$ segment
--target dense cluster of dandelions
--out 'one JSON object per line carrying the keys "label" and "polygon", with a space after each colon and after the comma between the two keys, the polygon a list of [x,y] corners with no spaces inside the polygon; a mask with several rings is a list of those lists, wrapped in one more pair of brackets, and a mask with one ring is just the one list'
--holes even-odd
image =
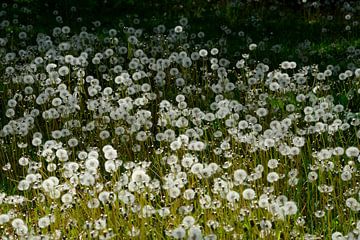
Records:
{"label": "dense cluster of dandelions", "polygon": [[[353,87],[360,79],[360,68],[353,67],[342,72],[339,67],[330,65],[322,72],[316,65],[300,67],[294,61],[284,61],[273,71],[264,63],[249,64],[252,53],[259,45],[251,42],[246,53],[235,64],[225,58],[226,48],[224,41],[201,43],[205,33],[189,34],[188,19],[182,18],[176,27],[168,29],[163,25],[156,26],[152,35],[144,34],[142,29],[130,27],[110,29],[104,38],[100,38],[83,27],[81,33],[73,33],[69,26],[55,27],[51,34],[33,34],[31,26],[24,26],[18,35],[19,49],[14,50],[8,37],[0,37],[2,74],[5,91],[5,124],[1,126],[0,135],[5,161],[0,162],[4,172],[17,180],[18,195],[0,193],[0,232],[2,239],[56,239],[80,237],[90,239],[119,239],[144,237],[179,239],[242,239],[259,238],[269,239],[281,237],[314,239],[331,233],[331,239],[354,239],[360,236],[360,222],[356,214],[360,209],[357,165],[360,159],[360,151],[358,145],[360,117],[330,95],[331,81],[339,81]],[[341,226],[326,226],[330,217],[339,219]],[[315,232],[309,227],[318,224],[323,226],[322,232]],[[10,24],[8,20],[2,20],[1,30]],[[99,27],[101,23],[96,21],[93,27]],[[35,44],[29,40],[35,35]],[[8,6],[4,3],[2,14]]]}

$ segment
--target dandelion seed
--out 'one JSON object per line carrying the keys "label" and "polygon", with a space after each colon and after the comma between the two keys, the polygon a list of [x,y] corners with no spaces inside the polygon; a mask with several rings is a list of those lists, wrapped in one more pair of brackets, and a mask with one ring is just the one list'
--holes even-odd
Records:
{"label": "dandelion seed", "polygon": [[169,197],[170,196],[171,198],[175,198],[174,199],[179,197],[181,193],[180,189],[175,187],[171,188],[168,190]]}
{"label": "dandelion seed", "polygon": [[296,214],[298,209],[296,203],[292,201],[287,201],[284,205],[285,214],[288,215],[294,215]]}
{"label": "dandelion seed", "polygon": [[325,215],[325,211],[321,210],[319,210],[314,213],[315,217],[320,218],[324,217]]}
{"label": "dandelion seed", "polygon": [[280,89],[282,87],[276,82],[271,82],[269,86],[269,89],[272,91],[276,91]]}
{"label": "dandelion seed", "polygon": [[183,194],[184,198],[184,199],[189,200],[190,200],[194,199],[195,195],[195,191],[192,189],[188,189],[186,190],[185,190]]}
{"label": "dandelion seed", "polygon": [[210,52],[212,56],[213,55],[217,55],[219,52],[218,48],[212,48]]}
{"label": "dandelion seed", "polygon": [[176,140],[174,141],[170,144],[170,147],[173,152],[174,151],[175,151],[181,148],[182,143],[180,141]]}
{"label": "dandelion seed", "polygon": [[358,157],[360,152],[358,148],[356,147],[348,147],[345,152],[347,156],[347,157],[351,158],[349,157]]}
{"label": "dandelion seed", "polygon": [[50,218],[47,216],[43,217],[38,220],[38,226],[41,228],[45,228],[49,226],[50,224]]}
{"label": "dandelion seed", "polygon": [[66,26],[62,27],[61,31],[65,34],[69,34],[70,32],[70,27],[69,26]]}
{"label": "dandelion seed", "polygon": [[19,164],[19,165],[23,166],[27,166],[29,163],[29,158],[25,157],[22,157],[18,160]]}
{"label": "dandelion seed", "polygon": [[240,194],[235,191],[229,191],[226,196],[227,201],[231,202],[229,203],[234,203],[238,201],[239,201],[240,197]]}
{"label": "dandelion seed", "polygon": [[343,171],[341,174],[341,178],[343,181],[347,181],[351,180],[352,176],[351,172],[349,171]]}
{"label": "dandelion seed", "polygon": [[264,195],[261,195],[258,202],[260,208],[267,208],[269,205],[269,200],[268,196]]}
{"label": "dandelion seed", "polygon": [[238,125],[239,129],[243,129],[241,130],[248,128],[249,125],[247,121],[245,120],[241,120]]}
{"label": "dandelion seed", "polygon": [[333,234],[332,232],[331,239],[334,240],[343,240],[344,238],[343,234],[339,232],[334,232]]}
{"label": "dandelion seed", "polygon": [[183,27],[181,26],[176,26],[174,29],[175,33],[181,33],[183,31]]}
{"label": "dandelion seed", "polygon": [[344,150],[342,147],[335,147],[333,150],[333,155],[339,156],[343,155],[345,151]]}
{"label": "dandelion seed", "polygon": [[95,158],[88,158],[85,162],[85,167],[88,169],[95,169],[99,167],[99,161]]}
{"label": "dandelion seed", "polygon": [[259,108],[258,110],[257,108],[256,114],[260,117],[264,117],[268,114],[268,110],[265,108]]}
{"label": "dandelion seed", "polygon": [[39,138],[36,138],[32,139],[32,145],[36,147],[41,145],[42,144],[42,140]]}
{"label": "dandelion seed", "polygon": [[111,173],[115,172],[118,168],[118,166],[115,161],[111,159],[112,160],[107,160],[105,163],[104,168],[105,166],[105,171]]}
{"label": "dandelion seed", "polygon": [[270,169],[274,169],[277,168],[278,164],[278,160],[276,159],[271,159],[267,162],[269,163],[267,164]]}
{"label": "dandelion seed", "polygon": [[267,176],[267,180],[269,183],[273,183],[279,180],[279,176],[278,173],[274,172],[270,172],[270,174],[269,172]]}
{"label": "dandelion seed", "polygon": [[186,231],[183,227],[179,227],[177,228],[172,230],[171,236],[176,239],[181,239],[185,238],[186,232]]}
{"label": "dandelion seed", "polygon": [[205,57],[208,55],[208,51],[206,49],[202,49],[199,51],[199,55],[204,58]]}
{"label": "dandelion seed", "polygon": [[353,72],[350,70],[346,70],[345,73],[346,77],[349,78],[353,76]]}
{"label": "dandelion seed", "polygon": [[237,169],[239,170],[235,170],[234,173],[234,180],[240,184],[244,182],[247,177],[247,175],[248,175],[246,171],[242,169]]}
{"label": "dandelion seed", "polygon": [[342,81],[345,80],[347,77],[345,73],[340,73],[338,77],[340,78],[338,79]]}
{"label": "dandelion seed", "polygon": [[18,189],[21,191],[25,191],[29,189],[30,185],[30,183],[26,180],[21,180],[18,184]]}
{"label": "dandelion seed", "polygon": [[317,73],[316,78],[319,80],[325,80],[325,76],[326,77],[324,73]]}
{"label": "dandelion seed", "polygon": [[56,131],[52,131],[51,134],[54,139],[58,139],[62,137],[62,134],[60,130],[54,130]]}
{"label": "dandelion seed", "polygon": [[264,141],[264,146],[269,148],[274,147],[276,143],[274,139],[270,138],[266,138]]}
{"label": "dandelion seed", "polygon": [[10,216],[7,214],[0,214],[0,225],[4,225],[6,223],[10,221]]}
{"label": "dandelion seed", "polygon": [[64,149],[58,149],[56,152],[56,157],[61,161],[67,161],[69,157],[68,156],[68,152]]}
{"label": "dandelion seed", "polygon": [[253,43],[249,45],[249,49],[250,51],[254,51],[257,47],[257,46],[258,45]]}
{"label": "dandelion seed", "polygon": [[106,191],[102,191],[101,193],[100,191],[98,198],[102,204],[107,204],[107,201],[108,203],[110,193]]}
{"label": "dandelion seed", "polygon": [[244,190],[242,194],[243,198],[246,200],[253,200],[256,196],[256,194],[254,190],[250,188],[248,188]]}
{"label": "dandelion seed", "polygon": [[285,61],[280,64],[281,68],[285,70],[290,68],[290,63],[287,61]]}
{"label": "dandelion seed", "polygon": [[305,143],[305,141],[304,137],[294,137],[292,141],[295,146],[298,147],[303,147]]}
{"label": "dandelion seed", "polygon": [[148,183],[150,180],[150,178],[143,169],[135,169],[137,170],[133,170],[135,171],[133,172],[131,177],[132,181],[139,183]]}
{"label": "dandelion seed", "polygon": [[90,173],[86,173],[82,175],[80,175],[80,183],[85,186],[91,186],[95,184],[95,180],[94,175],[93,177]]}
{"label": "dandelion seed", "polygon": [[291,61],[290,63],[289,61],[289,68],[291,69],[295,69],[297,66],[296,62]]}
{"label": "dandelion seed", "polygon": [[160,217],[164,217],[162,218],[169,216],[171,213],[169,208],[165,207],[162,208],[157,211]]}
{"label": "dandelion seed", "polygon": [[104,130],[100,132],[99,137],[103,140],[104,140],[110,137],[110,132],[106,130]]}
{"label": "dandelion seed", "polygon": [[68,140],[68,144],[70,148],[71,147],[72,148],[77,146],[78,144],[78,140],[76,138],[72,138]]}
{"label": "dandelion seed", "polygon": [[195,224],[195,220],[194,217],[190,216],[185,216],[182,221],[183,226],[187,229],[191,227]]}
{"label": "dandelion seed", "polygon": [[203,239],[201,229],[199,227],[195,226],[194,226],[190,228],[188,232],[188,235],[189,239],[196,240],[198,240]]}
{"label": "dandelion seed", "polygon": [[190,170],[191,172],[191,173],[195,174],[200,175],[200,174],[204,168],[203,164],[199,163],[196,163],[192,165]]}
{"label": "dandelion seed", "polygon": [[351,210],[355,211],[359,211],[360,209],[360,203],[354,198],[351,197],[345,200],[347,201],[345,202],[346,206],[350,208]]}
{"label": "dandelion seed", "polygon": [[18,229],[25,225],[24,221],[23,220],[19,218],[16,218],[12,220],[11,224],[14,229]]}
{"label": "dandelion seed", "polygon": [[61,76],[65,76],[69,74],[70,72],[69,68],[67,66],[63,66],[59,68],[58,71],[59,75]]}
{"label": "dandelion seed", "polygon": [[64,194],[61,198],[61,200],[64,204],[68,204],[72,203],[73,199],[73,196],[69,193]]}
{"label": "dandelion seed", "polygon": [[14,99],[10,99],[10,101],[9,99],[7,103],[8,107],[13,108],[15,108],[17,104],[17,101]]}

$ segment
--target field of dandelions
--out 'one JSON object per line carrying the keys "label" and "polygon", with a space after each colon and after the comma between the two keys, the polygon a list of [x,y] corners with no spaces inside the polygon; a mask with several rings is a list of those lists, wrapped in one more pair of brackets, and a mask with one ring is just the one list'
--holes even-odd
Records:
{"label": "field of dandelions", "polygon": [[[314,50],[309,39],[292,46],[294,54],[287,56],[282,43],[268,44],[270,36],[254,42],[250,32],[234,30],[218,22],[219,37],[207,38],[207,32],[193,30],[191,18],[180,16],[172,22],[154,24],[149,28],[143,28],[142,23],[152,25],[151,20],[143,20],[140,15],[129,16],[110,27],[103,26],[101,21],[95,20],[86,25],[79,16],[68,26],[58,10],[51,12],[57,24],[40,33],[21,16],[32,11],[16,4],[1,4],[0,15],[0,234],[1,239],[254,239],[360,239],[359,139],[360,135],[360,52],[359,41],[347,45],[346,39],[360,37],[359,17],[360,5],[358,1],[338,1],[335,15],[322,16],[318,1],[314,1],[303,8],[315,17],[308,22],[320,19],[322,26],[319,38],[331,37],[334,20],[339,27],[344,49],[341,54],[331,55],[325,46]],[[247,24],[256,31],[265,23],[250,15]],[[268,11],[280,12],[275,3]],[[71,7],[70,12],[75,16],[77,8]]]}

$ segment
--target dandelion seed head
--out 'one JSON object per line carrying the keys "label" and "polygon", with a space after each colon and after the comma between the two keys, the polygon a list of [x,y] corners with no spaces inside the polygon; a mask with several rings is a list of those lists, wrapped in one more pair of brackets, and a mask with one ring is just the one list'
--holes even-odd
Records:
{"label": "dandelion seed head", "polygon": [[245,189],[242,193],[242,195],[245,200],[253,200],[256,196],[256,195],[255,191],[251,188],[249,188]]}

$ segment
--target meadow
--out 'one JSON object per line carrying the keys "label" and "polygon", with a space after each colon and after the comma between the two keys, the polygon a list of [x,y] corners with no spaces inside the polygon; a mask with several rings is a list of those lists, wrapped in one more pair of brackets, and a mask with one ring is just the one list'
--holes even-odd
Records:
{"label": "meadow", "polygon": [[360,2],[339,0],[309,1],[258,1],[254,0],[220,1],[175,1],[88,0],[53,2],[25,0],[17,0],[0,3],[0,239],[7,239],[248,239],[360,239],[360,95]]}

